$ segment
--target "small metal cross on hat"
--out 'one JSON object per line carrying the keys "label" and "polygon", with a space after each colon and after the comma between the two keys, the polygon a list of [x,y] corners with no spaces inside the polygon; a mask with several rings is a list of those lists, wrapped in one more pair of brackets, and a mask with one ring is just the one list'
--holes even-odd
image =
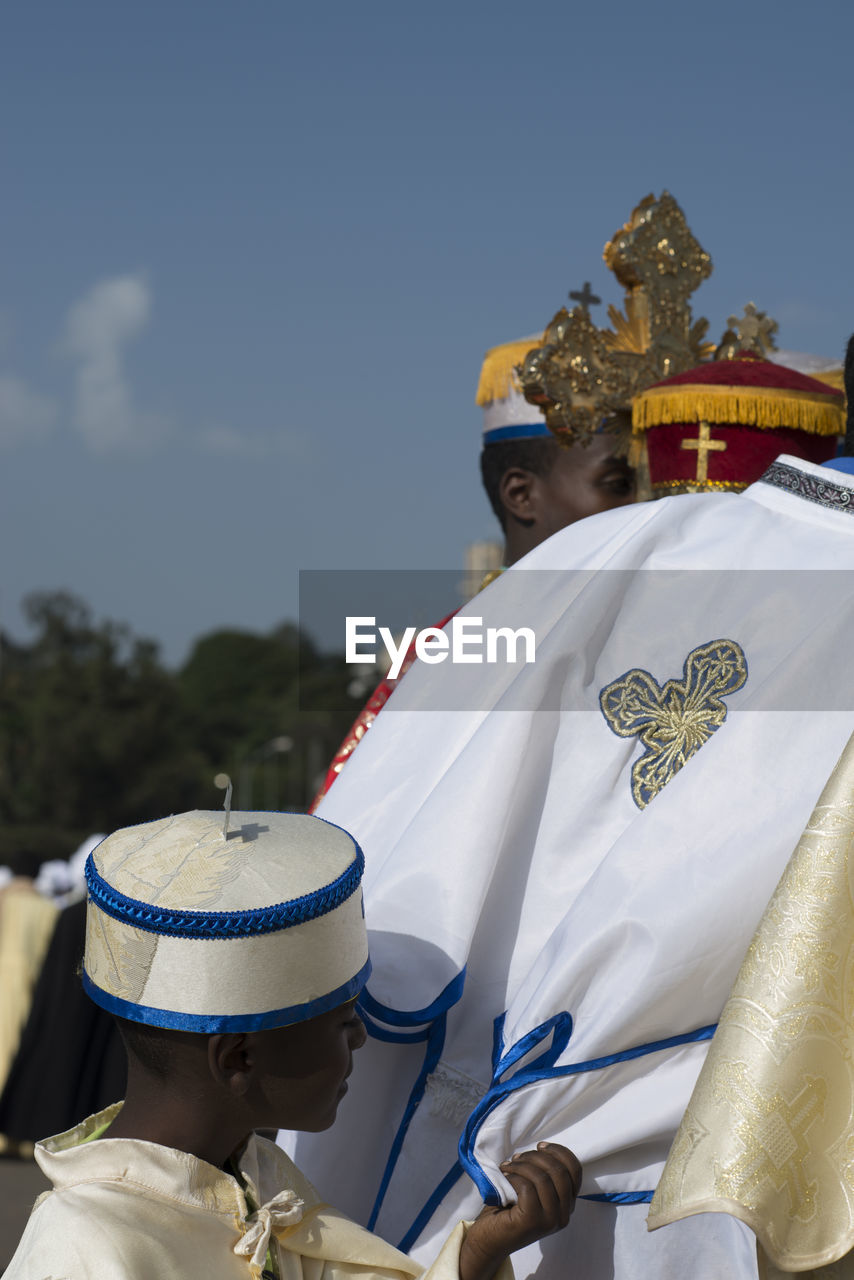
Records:
{"label": "small metal cross on hat", "polygon": [[582,289],[568,292],[570,300],[577,302],[585,312],[589,314],[590,306],[601,304],[601,299],[592,292],[590,282],[585,281]]}

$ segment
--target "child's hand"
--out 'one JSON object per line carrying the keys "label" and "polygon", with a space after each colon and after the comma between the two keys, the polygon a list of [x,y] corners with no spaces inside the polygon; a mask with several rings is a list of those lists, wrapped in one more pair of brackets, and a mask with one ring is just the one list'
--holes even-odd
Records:
{"label": "child's hand", "polygon": [[517,1194],[517,1203],[503,1208],[485,1207],[469,1229],[461,1249],[459,1267],[461,1280],[490,1280],[503,1260],[511,1253],[567,1226],[581,1183],[581,1165],[571,1151],[561,1145],[543,1142],[533,1151],[523,1152],[501,1165],[501,1170]]}

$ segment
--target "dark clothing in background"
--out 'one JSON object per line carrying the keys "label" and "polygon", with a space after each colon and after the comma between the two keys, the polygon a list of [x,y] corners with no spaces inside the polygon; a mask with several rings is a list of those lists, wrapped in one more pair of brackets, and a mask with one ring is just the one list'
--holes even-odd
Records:
{"label": "dark clothing in background", "polygon": [[86,906],[85,899],[61,911],[35,990],[31,1010],[0,1100],[0,1133],[18,1141],[35,1141],[65,1131],[87,1117],[124,1097],[126,1084],[126,1055],[111,1017],[84,994],[79,974],[84,950]]}

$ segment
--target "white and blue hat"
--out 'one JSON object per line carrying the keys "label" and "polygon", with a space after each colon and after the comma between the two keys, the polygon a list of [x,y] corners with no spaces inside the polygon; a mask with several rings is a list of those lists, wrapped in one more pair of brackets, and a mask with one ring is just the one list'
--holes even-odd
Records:
{"label": "white and blue hat", "polygon": [[542,345],[543,335],[538,334],[504,343],[489,349],[484,357],[475,402],[483,408],[483,445],[511,440],[552,437],[542,412],[523,397],[515,370],[523,361],[529,351]]}
{"label": "white and blue hat", "polygon": [[365,860],[357,843],[347,832],[318,817],[284,813],[195,811],[116,831],[91,853],[85,868],[89,895],[83,981],[87,994],[101,1007],[123,1018],[156,1026],[207,1033],[262,1030],[310,1019],[357,996],[370,973],[361,884]]}

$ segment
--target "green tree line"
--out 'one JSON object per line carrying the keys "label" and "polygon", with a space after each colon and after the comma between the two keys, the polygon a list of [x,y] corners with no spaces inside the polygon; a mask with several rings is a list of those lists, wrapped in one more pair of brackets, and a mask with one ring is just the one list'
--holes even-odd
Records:
{"label": "green tree line", "polygon": [[295,626],[287,622],[264,635],[225,628],[200,638],[178,671],[163,667],[156,644],[134,636],[124,624],[96,621],[86,603],[68,593],[32,594],[23,604],[34,638],[23,644],[0,631],[0,863],[28,875],[46,858],[67,857],[87,835],[193,808],[218,808],[224,798],[212,782],[217,773],[227,772],[235,783],[234,807],[305,810],[334,751],[355,716],[359,704],[346,692],[350,679],[342,656],[324,654]]}

